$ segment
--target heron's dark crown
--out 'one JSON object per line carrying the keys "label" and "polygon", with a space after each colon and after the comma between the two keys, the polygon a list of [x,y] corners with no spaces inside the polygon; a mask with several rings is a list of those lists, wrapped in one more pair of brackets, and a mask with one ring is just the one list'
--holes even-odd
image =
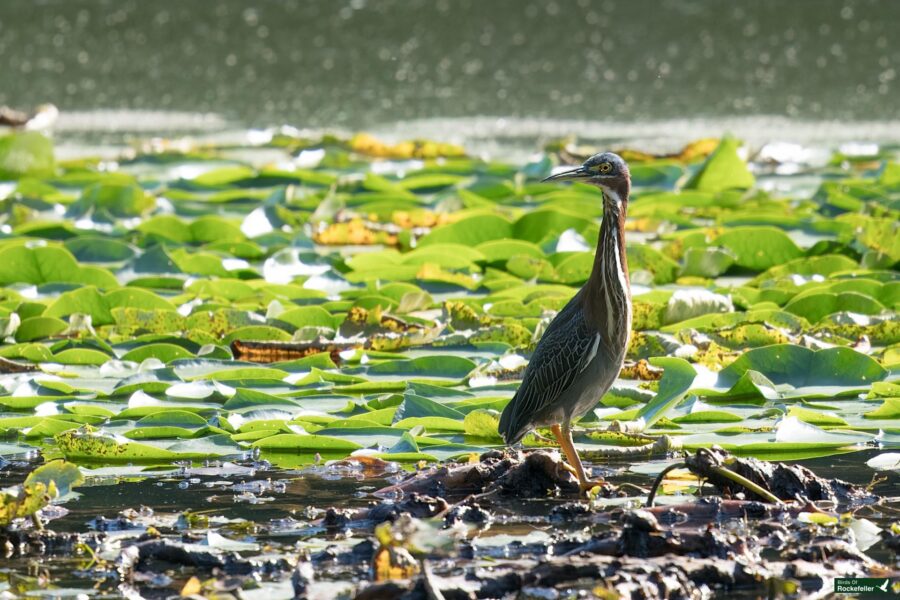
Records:
{"label": "heron's dark crown", "polygon": [[583,163],[583,168],[593,173],[596,177],[607,180],[614,179],[630,178],[630,173],[627,163],[618,155],[612,152],[603,152],[592,156]]}

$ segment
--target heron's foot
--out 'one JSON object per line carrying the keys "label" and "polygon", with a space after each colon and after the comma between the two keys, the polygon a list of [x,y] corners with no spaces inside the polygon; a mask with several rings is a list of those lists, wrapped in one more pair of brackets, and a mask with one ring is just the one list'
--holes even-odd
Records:
{"label": "heron's foot", "polygon": [[579,481],[579,487],[582,493],[589,493],[593,488],[604,485],[605,481],[602,477],[594,480],[588,479],[583,472],[579,473],[578,469],[569,464],[564,461],[563,467],[575,476]]}
{"label": "heron's foot", "polygon": [[602,478],[591,480],[587,480],[579,482],[579,486],[582,493],[589,494],[594,488],[601,487],[607,482]]}

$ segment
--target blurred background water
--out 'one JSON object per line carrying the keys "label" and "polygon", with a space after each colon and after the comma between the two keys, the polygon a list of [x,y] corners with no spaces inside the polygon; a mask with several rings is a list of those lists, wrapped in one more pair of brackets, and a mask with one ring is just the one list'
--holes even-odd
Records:
{"label": "blurred background water", "polygon": [[281,125],[373,130],[400,135],[431,135],[444,138],[499,137],[544,137],[578,132],[595,137],[690,137],[729,130],[748,136],[790,135],[800,139],[898,139],[900,2],[869,0],[757,0],[750,2],[718,2],[711,0],[221,0],[5,0],[0,3],[0,103],[24,108],[49,101],[61,108],[60,130],[159,132]]}

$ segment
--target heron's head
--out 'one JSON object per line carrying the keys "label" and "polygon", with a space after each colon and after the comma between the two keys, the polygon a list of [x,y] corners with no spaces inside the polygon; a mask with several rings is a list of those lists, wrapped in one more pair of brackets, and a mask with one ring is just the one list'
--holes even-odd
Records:
{"label": "heron's head", "polygon": [[552,181],[575,180],[593,184],[601,188],[607,201],[619,204],[627,202],[630,191],[630,174],[627,163],[617,154],[610,152],[604,152],[592,156],[585,161],[582,166],[552,175],[542,181]]}

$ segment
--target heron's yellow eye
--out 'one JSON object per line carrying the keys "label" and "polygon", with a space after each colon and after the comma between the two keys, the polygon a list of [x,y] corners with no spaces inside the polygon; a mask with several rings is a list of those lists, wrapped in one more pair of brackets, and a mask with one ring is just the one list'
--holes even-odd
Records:
{"label": "heron's yellow eye", "polygon": [[608,162],[604,162],[604,163],[599,164],[598,169],[600,173],[608,173],[611,171],[612,167],[610,163]]}

